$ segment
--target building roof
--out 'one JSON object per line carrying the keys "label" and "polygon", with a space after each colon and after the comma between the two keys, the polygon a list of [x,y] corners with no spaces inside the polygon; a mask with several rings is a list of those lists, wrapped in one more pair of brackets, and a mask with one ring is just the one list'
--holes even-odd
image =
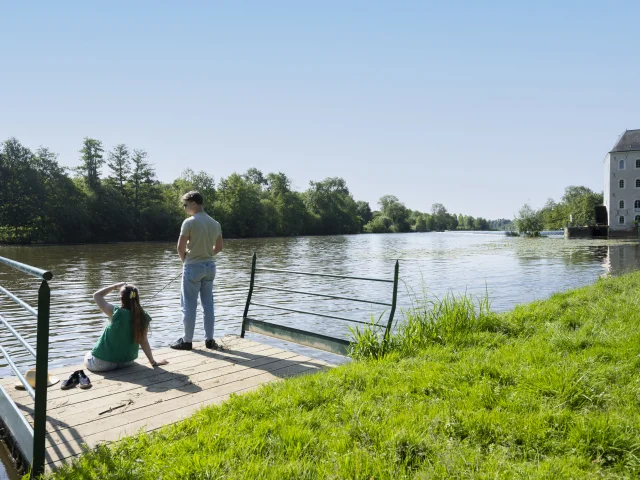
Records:
{"label": "building roof", "polygon": [[611,153],[616,152],[636,151],[640,150],[640,128],[635,130],[626,130],[619,138],[613,149],[612,148]]}

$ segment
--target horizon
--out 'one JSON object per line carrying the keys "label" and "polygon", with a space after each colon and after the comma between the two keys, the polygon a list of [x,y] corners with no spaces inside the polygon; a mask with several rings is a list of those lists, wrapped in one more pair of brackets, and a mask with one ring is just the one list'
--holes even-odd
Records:
{"label": "horizon", "polygon": [[491,219],[512,219],[525,202],[538,210],[549,197],[559,202],[566,186],[583,185],[598,193],[603,191],[602,160],[625,129],[634,129],[640,100],[634,89],[640,70],[632,61],[633,31],[606,27],[640,12],[640,4],[616,1],[616,8],[592,2],[557,6],[550,2],[522,6],[499,2],[470,6],[460,1],[443,6],[414,3],[390,6],[364,3],[303,5],[292,2],[234,5],[137,3],[116,2],[106,5],[8,4],[0,7],[7,21],[0,35],[9,74],[0,78],[0,87],[6,94],[0,104],[0,131],[3,140],[13,136],[32,150],[43,145],[59,155],[59,164],[72,168],[78,165],[83,136],[101,140],[106,152],[120,143],[147,151],[161,183],[172,182],[186,168],[208,171],[216,181],[255,166],[264,173],[283,171],[298,191],[307,190],[309,181],[342,176],[355,199],[367,201],[375,210],[382,195],[394,195],[410,209],[429,213],[432,203],[442,203],[449,212]]}

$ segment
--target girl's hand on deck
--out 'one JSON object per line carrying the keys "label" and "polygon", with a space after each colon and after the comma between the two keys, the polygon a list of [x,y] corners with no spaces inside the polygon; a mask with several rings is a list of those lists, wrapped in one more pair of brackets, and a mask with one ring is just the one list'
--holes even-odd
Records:
{"label": "girl's hand on deck", "polygon": [[156,361],[156,366],[165,365],[169,363],[166,359],[161,359],[163,360]]}

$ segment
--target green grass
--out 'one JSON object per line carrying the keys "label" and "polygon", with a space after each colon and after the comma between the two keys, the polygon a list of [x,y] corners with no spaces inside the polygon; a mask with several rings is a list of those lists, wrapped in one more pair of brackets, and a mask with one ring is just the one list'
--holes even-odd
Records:
{"label": "green grass", "polygon": [[149,435],[144,434],[89,452],[54,476],[58,479],[135,479],[246,478],[298,479],[333,478],[505,478],[639,478],[640,466],[640,272],[618,278],[599,280],[596,284],[524,306],[500,315],[491,312],[486,298],[476,299],[464,296],[421,302],[417,308],[405,313],[406,324],[384,344],[368,331],[360,331],[352,354],[358,360],[325,373],[290,379],[232,399],[222,405],[203,409],[192,418]]}

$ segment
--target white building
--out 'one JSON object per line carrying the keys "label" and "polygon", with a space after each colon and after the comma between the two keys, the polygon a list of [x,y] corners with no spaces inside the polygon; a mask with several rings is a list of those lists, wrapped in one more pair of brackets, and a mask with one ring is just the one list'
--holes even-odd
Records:
{"label": "white building", "polygon": [[606,207],[610,233],[615,232],[629,231],[635,228],[634,221],[640,222],[640,130],[626,130],[619,138],[615,145],[605,158],[604,203]]}

